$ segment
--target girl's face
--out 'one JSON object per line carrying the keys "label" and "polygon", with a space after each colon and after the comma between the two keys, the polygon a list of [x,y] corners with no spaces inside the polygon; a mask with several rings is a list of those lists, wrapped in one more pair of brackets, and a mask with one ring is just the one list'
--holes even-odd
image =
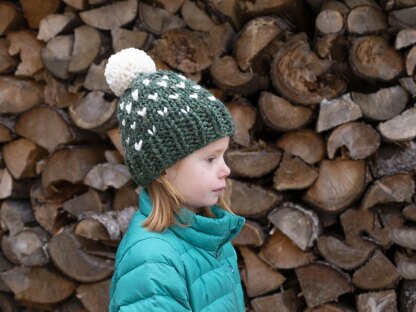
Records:
{"label": "girl's face", "polygon": [[225,178],[230,174],[230,169],[225,163],[224,158],[224,154],[228,147],[229,141],[229,137],[227,136],[211,143],[204,147],[194,152],[176,163],[165,171],[167,178],[179,192],[183,197],[185,201],[184,205],[191,209],[211,206],[216,203],[221,193],[224,191],[226,184]]}

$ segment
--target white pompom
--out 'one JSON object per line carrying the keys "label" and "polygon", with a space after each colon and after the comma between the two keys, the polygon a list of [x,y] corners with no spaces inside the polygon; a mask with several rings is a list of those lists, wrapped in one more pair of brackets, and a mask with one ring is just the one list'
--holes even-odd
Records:
{"label": "white pompom", "polygon": [[156,66],[153,60],[144,51],[133,48],[126,48],[108,58],[108,62],[105,68],[105,76],[108,84],[116,96],[120,97],[133,81],[139,73],[152,73],[156,72]]}

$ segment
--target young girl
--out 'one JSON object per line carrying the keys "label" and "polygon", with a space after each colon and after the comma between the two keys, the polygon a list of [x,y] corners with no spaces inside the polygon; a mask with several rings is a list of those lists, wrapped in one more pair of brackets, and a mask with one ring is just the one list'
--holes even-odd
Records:
{"label": "young girl", "polygon": [[144,187],[139,196],[139,209],[134,215],[117,251],[110,295],[110,312],[124,311],[195,311],[230,312],[245,311],[243,295],[235,251],[230,242],[240,231],[244,223],[244,218],[234,215],[221,199],[230,170],[225,163],[223,157],[234,129],[233,121],[226,107],[208,91],[185,77],[171,71],[157,71],[154,61],[144,52],[133,48],[123,50],[110,57],[105,70],[106,79],[114,93],[120,97],[118,111],[122,142],[125,153],[125,161],[135,182]]}

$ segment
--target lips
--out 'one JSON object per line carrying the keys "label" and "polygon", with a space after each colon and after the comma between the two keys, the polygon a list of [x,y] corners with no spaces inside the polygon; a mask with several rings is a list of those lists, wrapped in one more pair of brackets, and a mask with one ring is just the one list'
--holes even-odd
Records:
{"label": "lips", "polygon": [[221,192],[225,190],[225,187],[223,187],[213,190],[215,192]]}

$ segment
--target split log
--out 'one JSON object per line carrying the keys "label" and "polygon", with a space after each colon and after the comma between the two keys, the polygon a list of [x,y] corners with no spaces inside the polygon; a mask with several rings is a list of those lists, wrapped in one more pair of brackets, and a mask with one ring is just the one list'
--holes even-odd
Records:
{"label": "split log", "polygon": [[416,221],[416,205],[415,203],[411,203],[413,204],[408,205],[404,208],[402,212],[404,217],[407,219],[411,221]]}
{"label": "split log", "polygon": [[390,175],[406,171],[412,172],[416,166],[416,141],[411,141],[406,145],[401,147],[394,145],[387,145],[381,146],[371,159],[370,164],[371,172],[375,178],[379,178],[386,175]]}
{"label": "split log", "polygon": [[389,25],[395,29],[402,30],[400,29],[414,28],[416,25],[416,7],[412,6],[414,7],[398,10],[394,10],[389,13],[388,17],[388,21]]}
{"label": "split log", "polygon": [[126,48],[132,47],[144,50],[147,50],[148,44],[151,40],[151,36],[147,32],[141,31],[133,31],[121,28],[115,28],[111,30],[112,46],[114,53],[118,52]]}
{"label": "split log", "polygon": [[91,212],[102,212],[107,211],[111,209],[111,199],[109,194],[103,192],[99,192],[90,187],[88,191],[78,196],[76,196],[65,202],[62,207],[63,209],[80,220],[86,213]]}
{"label": "split log", "polygon": [[397,299],[396,294],[394,290],[389,290],[385,291],[377,292],[362,294],[358,295],[357,300],[357,306],[358,312],[362,312],[371,311],[375,309],[382,309],[382,311],[397,312]]}
{"label": "split log", "polygon": [[11,289],[14,294],[16,299],[28,303],[37,304],[50,309],[51,305],[61,302],[71,296],[75,292],[76,284],[72,281],[62,276],[47,268],[30,268],[21,266],[23,267],[16,267],[0,274],[1,277]]}
{"label": "split log", "polygon": [[[352,283],[357,287],[366,290],[374,290],[393,287],[398,281],[400,277],[395,267],[390,261],[384,254],[377,250],[374,254],[366,264],[359,269],[355,271],[352,277]],[[381,271],[384,274],[380,274]]]}
{"label": "split log", "polygon": [[265,16],[255,18],[249,21],[240,32],[235,45],[235,57],[239,66],[243,71],[247,71],[251,66],[252,61],[262,49],[263,49],[273,40],[281,34],[282,30],[276,18]]}
{"label": "split log", "polygon": [[398,245],[407,248],[411,249],[416,251],[416,239],[415,241],[416,233],[416,229],[409,227],[401,227],[393,230],[390,234],[390,236],[393,242]]}
{"label": "split log", "polygon": [[20,113],[43,103],[43,87],[41,84],[31,80],[23,80],[9,76],[0,76],[0,113],[9,113],[13,114]]}
{"label": "split log", "polygon": [[36,167],[36,163],[47,155],[47,151],[35,144],[33,142],[23,138],[15,140],[3,146],[3,155],[6,166],[14,179],[28,178],[37,176]]}
{"label": "split log", "polygon": [[342,295],[353,291],[353,287],[350,283],[348,275],[338,270],[331,267],[331,266],[319,263],[315,263],[303,267],[297,268],[295,271],[301,287],[303,295],[309,308],[313,308],[325,303],[335,300]]}
{"label": "split log", "polygon": [[[66,121],[58,111],[45,106],[36,107],[20,115],[15,128],[16,132],[23,137],[28,139],[51,152],[55,150],[59,146],[73,142],[77,139],[77,134],[76,130],[68,125]],[[45,132],[49,134],[45,137]]]}
{"label": "split log", "polygon": [[411,174],[398,174],[390,176],[386,176],[374,182],[371,186],[367,191],[361,203],[362,209],[368,209],[376,205],[386,204],[393,203],[410,203],[415,190],[415,183],[412,178]]}
{"label": "split log", "polygon": [[238,150],[231,150],[227,151],[224,158],[227,164],[230,168],[232,173],[231,177],[243,177],[256,178],[264,176],[268,174],[274,170],[280,162],[282,153],[276,149],[271,149],[266,147],[265,149],[256,150],[252,151]]}
{"label": "split log", "polygon": [[170,30],[179,29],[183,29],[186,25],[184,20],[179,16],[174,14],[169,11],[162,8],[146,4],[145,2],[140,2],[138,7],[139,17],[140,22],[143,28],[144,28],[149,32],[155,35],[159,36]]}
{"label": "split log", "polygon": [[52,237],[48,245],[48,249],[51,259],[56,267],[60,270],[67,276],[77,281],[84,282],[97,282],[109,277],[113,272],[113,262],[99,257],[89,255],[82,251],[81,246],[71,229],[67,228]]}
{"label": "split log", "polygon": [[292,190],[296,190],[308,188],[316,179],[318,176],[318,172],[315,168],[311,167],[300,159],[284,152],[283,158],[277,170],[276,170],[273,178],[274,188],[279,191]]}
{"label": "split log", "polygon": [[59,184],[66,182],[74,184],[83,182],[86,174],[96,165],[104,160],[103,152],[104,153],[103,147],[99,146],[95,147],[80,146],[80,147],[67,148],[59,149],[50,156],[46,163],[42,176],[42,183],[44,188],[49,189],[59,189]]}
{"label": "split log", "polygon": [[391,246],[393,242],[391,239],[391,233],[397,229],[401,228],[404,223],[404,219],[399,208],[392,206],[382,206],[377,209],[375,222],[372,230],[368,232],[371,240],[376,241],[374,242],[382,247],[382,248],[387,249]]}
{"label": "split log", "polygon": [[87,70],[90,66],[98,57],[103,45],[104,45],[99,31],[92,27],[87,25],[84,25],[79,27],[74,30],[74,40],[72,53],[71,58],[68,64],[68,72],[73,73],[81,73]]}
{"label": "split log", "polygon": [[410,46],[416,43],[416,30],[414,29],[404,29],[399,31],[396,35],[394,47],[397,50]]}
{"label": "split log", "polygon": [[44,65],[48,71],[58,78],[63,79],[68,79],[72,77],[68,71],[68,65],[71,61],[72,53],[74,42],[74,35],[59,35],[49,40],[46,45],[41,51],[41,58]]}
{"label": "split log", "polygon": [[74,296],[71,300],[67,301],[63,304],[62,303],[61,310],[63,312],[88,312],[88,309],[87,311],[81,301],[75,297]]}
{"label": "split log", "polygon": [[233,239],[233,244],[236,245],[243,246],[252,245],[258,247],[263,245],[265,239],[265,235],[262,229],[258,223],[248,220],[247,220],[239,234]]}
{"label": "split log", "polygon": [[256,108],[243,98],[238,98],[227,104],[227,108],[228,108],[233,118],[235,125],[235,132],[233,136],[233,141],[238,144],[247,147],[251,144],[251,133],[256,121],[257,116],[257,112]]}
{"label": "split log", "polygon": [[348,33],[358,35],[364,35],[375,34],[387,30],[388,26],[387,23],[387,19],[384,13],[380,9],[373,6],[363,5],[354,8],[349,12],[347,20],[347,25]]}
{"label": "split log", "polygon": [[263,214],[279,203],[283,197],[281,195],[274,192],[269,191],[261,187],[256,185],[243,183],[236,180],[228,179],[229,189],[226,193],[231,202],[231,209],[237,214],[248,217],[248,216],[252,217],[257,216]]}
{"label": "split log", "polygon": [[12,73],[15,69],[18,63],[16,59],[10,55],[8,51],[10,43],[9,42],[6,38],[0,38],[0,73],[3,74],[8,74]]}
{"label": "split log", "polygon": [[268,220],[284,234],[290,238],[294,244],[304,251],[312,247],[315,241],[321,232],[321,228],[318,217],[316,213],[297,204],[289,202],[284,202],[281,206],[275,209],[268,214]]}
{"label": "split log", "polygon": [[250,303],[254,309],[255,312],[266,312],[273,311],[277,306],[280,312],[291,312],[298,311],[302,304],[300,299],[296,295],[292,288],[288,290],[268,296],[260,297],[254,299],[250,301]]}
{"label": "split log", "polygon": [[406,110],[399,115],[378,125],[378,128],[381,134],[386,140],[391,141],[408,141],[416,138],[416,108],[411,108]]}
{"label": "split log", "polygon": [[10,31],[18,29],[22,21],[22,16],[21,12],[18,8],[18,6],[14,3],[3,1],[0,4],[0,35],[4,35]]}
{"label": "split log", "polygon": [[271,235],[270,239],[262,249],[260,250],[259,257],[273,268],[282,269],[292,269],[300,267],[309,264],[315,260],[315,255],[311,252],[307,252],[303,251],[298,247],[285,235],[278,229],[274,228]]}
{"label": "split log", "polygon": [[61,82],[56,79],[50,74],[45,74],[46,85],[44,89],[44,99],[45,103],[53,107],[58,108],[65,108],[79,102],[86,93],[83,91],[71,91],[67,84]]}
{"label": "split log", "polygon": [[299,129],[305,127],[311,120],[313,116],[313,111],[310,107],[295,106],[283,98],[268,92],[262,92],[259,101],[259,107],[262,119],[271,128],[278,131],[287,131]]}
{"label": "split log", "polygon": [[124,159],[125,152],[121,142],[121,136],[120,131],[118,127],[114,128],[113,128],[107,131],[107,135],[111,141],[111,143],[115,146],[117,150],[123,157]]}
{"label": "split log", "polygon": [[112,206],[113,211],[117,211],[130,207],[137,207],[137,203],[138,193],[140,192],[140,188],[137,189],[139,189],[137,193],[136,192],[133,186],[135,184],[131,184],[127,185],[117,190],[116,191],[113,201]]}
{"label": "split log", "polygon": [[184,20],[188,27],[194,30],[199,31],[207,32],[215,25],[207,13],[203,9],[199,7],[193,2],[186,0],[183,4],[181,8],[181,14]]}
{"label": "split log", "polygon": [[346,87],[345,82],[333,76],[328,70],[331,64],[329,61],[319,59],[315,53],[311,52],[309,46],[305,33],[299,33],[288,40],[282,48],[276,54],[271,67],[271,77],[274,87],[286,98],[295,103],[310,105],[316,105],[324,99],[330,99],[335,97],[342,93]]}
{"label": "split log", "polygon": [[57,12],[60,4],[60,0],[45,0],[47,1],[39,0],[20,0],[19,2],[22,7],[24,16],[28,23],[30,28],[34,29],[38,29],[41,20],[46,16]]}
{"label": "split log", "polygon": [[136,18],[138,10],[138,5],[137,1],[133,0],[128,0],[124,1],[119,1],[115,3],[108,5],[103,6],[89,10],[81,12],[80,17],[84,23],[95,28],[102,30],[110,30],[117,27],[123,26],[131,22]]}
{"label": "split log", "polygon": [[9,294],[1,293],[0,294],[0,310],[4,312],[14,312],[18,311],[18,307],[17,303]]}
{"label": "split log", "polygon": [[61,14],[53,14],[45,16],[40,22],[39,31],[36,38],[45,42],[62,33],[68,33],[72,31],[76,27],[81,23],[77,15],[74,12],[68,11]]}
{"label": "split log", "polygon": [[87,7],[87,0],[63,0],[64,3],[71,7],[81,11],[86,9]]}
{"label": "split log", "polygon": [[353,70],[358,76],[371,80],[391,81],[401,74],[404,70],[403,56],[391,47],[387,40],[379,36],[371,35],[373,36],[365,36],[359,37],[353,40],[349,58],[350,64]]}
{"label": "split log", "polygon": [[21,200],[6,200],[2,202],[0,212],[0,222],[1,228],[5,231],[9,231],[9,234],[13,235],[17,233],[23,229],[27,225],[34,222],[35,220],[30,204],[25,201]]}
{"label": "split log", "polygon": [[241,273],[248,297],[255,297],[269,292],[278,288],[285,281],[285,277],[278,272],[270,268],[267,264],[260,260],[256,254],[252,252],[249,248],[245,247],[241,247],[239,248],[244,260],[245,266]]}
{"label": "split log", "polygon": [[413,75],[416,64],[416,47],[414,46],[406,53],[405,58],[405,64],[406,72],[409,76]]}
{"label": "split log", "polygon": [[240,5],[238,0],[230,0],[226,1],[216,0],[207,0],[206,3],[208,7],[208,10],[212,12],[212,14],[218,17],[231,23],[235,29],[240,29],[243,23],[241,13]]}
{"label": "split log", "polygon": [[323,160],[320,165],[319,176],[308,190],[304,197],[304,200],[309,203],[326,212],[333,213],[339,213],[343,211],[361,195],[365,187],[365,175],[366,171],[365,166],[365,162],[361,160],[354,161],[352,160]]}
{"label": "split log", "polygon": [[320,106],[318,120],[316,126],[316,131],[321,132],[345,123],[361,118],[362,114],[360,109],[358,105],[351,99],[351,95],[348,93],[342,96],[342,97],[329,101],[325,99],[321,101]]}
{"label": "split log", "polygon": [[320,161],[324,158],[325,154],[325,149],[324,142],[321,136],[313,131],[305,128],[305,129],[296,130],[285,134],[277,141],[276,145],[281,148],[287,153],[298,157],[304,161],[309,164],[314,164]]}
{"label": "split log", "polygon": [[100,91],[102,91],[108,94],[112,92],[105,78],[104,74],[104,70],[107,63],[107,60],[103,60],[98,64],[94,64],[93,62],[89,68],[83,84],[84,87],[89,90]]}
{"label": "split log", "polygon": [[364,159],[376,152],[380,144],[380,136],[369,124],[355,122],[351,122],[342,125],[333,130],[328,138],[327,147],[327,151],[329,159],[333,159],[337,150],[344,147],[348,148],[348,154],[351,159]]}
{"label": "split log", "polygon": [[416,279],[416,259],[415,255],[411,256],[408,256],[404,254],[406,253],[396,252],[395,255],[395,261],[396,267],[398,272],[402,278],[412,280]]}
{"label": "split log", "polygon": [[127,168],[124,164],[101,163],[97,165],[89,171],[86,175],[84,179],[84,184],[95,188],[99,190],[104,191],[111,187],[118,189],[123,186],[131,180],[130,174]]}
{"label": "split log", "polygon": [[364,93],[353,92],[351,96],[353,100],[360,108],[363,115],[368,118],[372,120],[376,120],[380,121],[390,119],[401,113],[406,106],[410,97],[404,88],[399,86],[392,87],[381,89],[375,93],[363,94]]}
{"label": "split log", "polygon": [[180,9],[184,2],[184,0],[150,0],[150,3],[156,4],[173,13],[175,13]]}
{"label": "split log", "polygon": [[78,287],[76,291],[76,295],[81,301],[85,307],[90,312],[99,312],[107,310],[110,302],[109,296],[110,292],[111,280],[105,280],[97,283],[87,284],[83,284]]}
{"label": "split log", "polygon": [[237,61],[231,56],[227,55],[213,62],[212,66],[210,68],[210,75],[215,84],[224,91],[235,94],[248,95],[264,89],[268,87],[268,81],[267,77],[261,76],[251,72],[243,72],[238,67]]}
{"label": "split log", "polygon": [[402,286],[400,290],[399,301],[399,311],[408,312],[413,312],[416,307],[416,296],[415,298],[414,294],[416,291],[416,281],[414,280],[404,280],[402,284]]}
{"label": "split log", "polygon": [[338,34],[342,33],[345,29],[345,22],[349,9],[346,5],[341,2],[337,1],[329,1],[322,4],[320,11],[315,20],[315,26],[319,33],[323,35],[332,34]]}
{"label": "split log", "polygon": [[115,118],[117,106],[115,99],[111,101],[106,101],[104,97],[104,93],[100,91],[91,91],[81,101],[69,107],[69,113],[74,123],[80,128],[103,133],[116,125],[116,118]]}

